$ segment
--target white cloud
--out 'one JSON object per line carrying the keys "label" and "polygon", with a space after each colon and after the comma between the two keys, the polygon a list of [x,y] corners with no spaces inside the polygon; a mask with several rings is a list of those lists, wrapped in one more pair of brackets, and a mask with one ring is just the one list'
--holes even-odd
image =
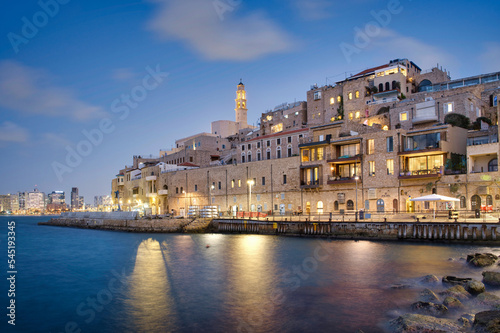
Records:
{"label": "white cloud", "polygon": [[10,121],[5,121],[0,124],[0,142],[16,142],[20,143],[27,142],[29,135],[27,130]]}
{"label": "white cloud", "polygon": [[333,6],[333,2],[326,0],[295,0],[294,5],[295,9],[296,9],[299,16],[306,20],[310,20],[311,21],[316,20],[320,20],[328,18],[332,16],[333,14],[331,7]]}
{"label": "white cloud", "polygon": [[61,135],[53,133],[43,133],[42,136],[42,140],[44,144],[53,145],[51,146],[61,147],[72,146],[73,144],[72,142]]}
{"label": "white cloud", "polygon": [[382,28],[381,27],[379,35],[373,37],[373,45],[368,47],[380,53],[385,57],[385,61],[396,58],[407,58],[415,63],[424,70],[434,67],[439,63],[450,67],[456,65],[457,61],[453,55],[438,47],[430,44],[427,44],[415,38],[402,35],[390,29]]}
{"label": "white cloud", "polygon": [[[232,60],[241,61],[255,59],[272,53],[283,52],[291,49],[292,45],[291,38],[270,19],[260,12],[242,13],[242,5],[235,1],[229,2],[218,0],[155,0],[158,6],[155,16],[148,24],[149,29],[154,31],[164,38],[178,40],[183,42],[206,58],[212,60]],[[220,8],[221,4],[226,5]]]}
{"label": "white cloud", "polygon": [[483,73],[495,72],[500,71],[500,42],[489,42],[484,44],[483,51],[479,56],[479,59]]}
{"label": "white cloud", "polygon": [[118,69],[114,69],[112,73],[112,78],[118,81],[126,81],[134,78],[136,75],[131,68],[116,68]]}
{"label": "white cloud", "polygon": [[29,67],[22,64],[16,61],[8,60],[0,61],[0,106],[15,111],[27,114],[34,114],[57,117],[62,116],[72,118],[76,120],[86,120],[94,118],[103,117],[106,113],[99,107],[90,105],[78,99],[70,89],[59,87],[53,84],[50,75],[46,71]]}

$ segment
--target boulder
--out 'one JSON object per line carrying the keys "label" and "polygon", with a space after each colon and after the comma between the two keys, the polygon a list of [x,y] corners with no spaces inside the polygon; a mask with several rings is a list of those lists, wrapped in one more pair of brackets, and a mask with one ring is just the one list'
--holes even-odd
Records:
{"label": "boulder", "polygon": [[496,272],[488,271],[484,271],[483,273],[482,271],[483,281],[484,283],[489,285],[496,286],[500,286],[500,273]]}
{"label": "boulder", "polygon": [[453,276],[445,276],[442,278],[442,282],[446,284],[455,285],[460,285],[465,286],[465,285],[467,282],[472,280],[472,278],[461,278]]}
{"label": "boulder", "polygon": [[464,308],[463,304],[458,299],[449,296],[444,299],[443,304],[445,306],[449,309],[460,309]]}
{"label": "boulder", "polygon": [[464,287],[467,291],[473,295],[477,295],[485,292],[485,285],[481,282],[473,279],[470,281],[468,281]]}
{"label": "boulder", "polygon": [[439,279],[434,275],[430,274],[425,276],[420,279],[420,283],[427,284],[435,284],[439,283]]}
{"label": "boulder", "polygon": [[464,287],[460,285],[456,285],[444,291],[439,293],[439,295],[446,297],[450,296],[456,298],[460,300],[465,300],[471,298],[471,294],[470,293],[466,291]]}
{"label": "boulder", "polygon": [[390,329],[394,332],[406,333],[415,332],[425,332],[429,333],[446,332],[457,332],[463,328],[458,321],[453,321],[448,319],[438,318],[431,316],[408,313],[390,321],[389,324]]}
{"label": "boulder", "polygon": [[474,332],[500,332],[500,311],[484,311],[476,314],[473,326]]}
{"label": "boulder", "polygon": [[411,306],[411,310],[419,313],[424,314],[435,316],[441,316],[445,314],[448,310],[448,309],[445,305],[432,303],[433,302],[424,302],[418,301],[420,302],[413,303]]}
{"label": "boulder", "polygon": [[474,321],[475,315],[473,314],[462,314],[458,320],[458,321],[463,327],[467,329],[471,328]]}
{"label": "boulder", "polygon": [[485,305],[491,308],[500,308],[500,297],[497,296],[491,293],[486,292],[479,294],[476,298],[476,303],[480,305]]}
{"label": "boulder", "polygon": [[420,292],[418,300],[420,301],[427,302],[431,302],[435,303],[440,302],[440,298],[431,290],[427,288]]}
{"label": "boulder", "polygon": [[481,254],[479,253],[475,253],[477,254],[467,256],[467,262],[477,267],[484,267],[493,265],[498,259],[498,257],[497,256],[490,253],[485,253]]}

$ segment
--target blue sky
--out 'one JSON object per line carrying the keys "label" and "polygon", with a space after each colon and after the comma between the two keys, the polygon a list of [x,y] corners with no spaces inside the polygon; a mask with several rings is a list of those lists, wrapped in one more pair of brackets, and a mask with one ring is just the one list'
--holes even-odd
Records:
{"label": "blue sky", "polygon": [[258,1],[230,0],[72,1],[70,0],[13,1],[0,14],[0,145],[0,194],[31,190],[36,184],[41,191],[63,190],[68,194],[75,185],[90,204],[94,195],[110,194],[110,181],[120,168],[131,164],[132,155],[158,154],[160,148],[170,148],[176,139],[200,132],[210,132],[210,121],[225,119],[234,120],[234,102],[236,85],[241,77],[247,89],[249,123],[256,123],[261,113],[281,103],[306,99],[306,92],[312,84],[332,83],[364,69],[387,63],[389,59],[408,58],[425,70],[439,63],[455,78],[500,71],[500,1],[372,1],[280,0]]}

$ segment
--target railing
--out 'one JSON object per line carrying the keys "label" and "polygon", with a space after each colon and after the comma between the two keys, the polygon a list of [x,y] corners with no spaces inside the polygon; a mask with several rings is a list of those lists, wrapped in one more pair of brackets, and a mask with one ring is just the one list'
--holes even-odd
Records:
{"label": "railing", "polygon": [[481,76],[444,83],[419,87],[418,92],[432,92],[449,90],[458,88],[463,87],[471,86],[480,84],[492,82],[499,81],[500,79],[499,73],[493,73],[495,74]]}
{"label": "railing", "polygon": [[137,175],[139,176],[132,177],[131,180],[137,180],[142,178],[142,175]]}
{"label": "railing", "polygon": [[435,169],[431,169],[411,170],[404,170],[400,172],[400,176],[416,176],[433,174],[437,174],[441,173],[441,169],[439,168],[433,168]]}
{"label": "railing", "polygon": [[320,180],[315,180],[311,181],[301,181],[301,186],[316,186],[321,184]]}
{"label": "railing", "polygon": [[480,145],[492,143],[496,143],[498,142],[498,138],[495,136],[491,136],[493,137],[478,137],[468,138],[467,141],[467,146]]}

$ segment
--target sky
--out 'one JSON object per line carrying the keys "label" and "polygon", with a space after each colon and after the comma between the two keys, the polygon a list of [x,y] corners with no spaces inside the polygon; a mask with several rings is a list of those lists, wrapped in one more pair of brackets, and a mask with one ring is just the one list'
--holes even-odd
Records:
{"label": "sky", "polygon": [[35,186],[47,193],[56,190],[66,191],[67,202],[72,187],[77,187],[87,203],[93,203],[93,196],[110,194],[112,180],[121,168],[132,164],[132,155],[159,155],[159,149],[170,149],[178,139],[202,132],[210,132],[210,122],[217,120],[234,120],[234,103],[236,86],[242,78],[247,90],[248,123],[256,124],[261,114],[284,102],[306,100],[306,93],[312,84],[332,84],[365,69],[388,63],[390,59],[409,58],[425,71],[438,64],[450,72],[452,79],[500,71],[500,1],[397,1],[353,0],[349,1],[291,0],[248,1],[240,0],[166,0],[128,1],[26,0],[4,3],[0,18],[0,194],[32,190]]}

